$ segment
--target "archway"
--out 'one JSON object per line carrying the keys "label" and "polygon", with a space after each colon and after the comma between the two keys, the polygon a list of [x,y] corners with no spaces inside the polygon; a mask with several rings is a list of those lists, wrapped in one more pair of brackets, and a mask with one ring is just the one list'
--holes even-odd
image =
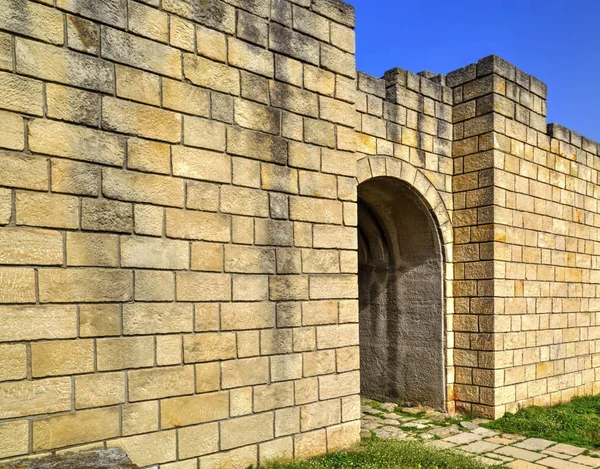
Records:
{"label": "archway", "polygon": [[361,392],[364,397],[394,402],[404,405],[427,405],[441,410],[445,407],[445,377],[444,356],[445,344],[443,274],[443,253],[437,225],[429,209],[421,197],[412,187],[398,179],[387,177],[376,177],[365,181],[358,186],[359,236],[359,280],[361,379]]}

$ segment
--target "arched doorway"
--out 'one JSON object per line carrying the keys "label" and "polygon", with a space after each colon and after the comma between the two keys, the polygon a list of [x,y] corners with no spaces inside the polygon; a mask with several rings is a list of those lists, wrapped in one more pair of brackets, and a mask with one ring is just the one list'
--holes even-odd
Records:
{"label": "arched doorway", "polygon": [[413,188],[398,179],[387,177],[377,177],[363,182],[358,187],[359,235],[359,280],[361,379],[361,392],[364,397],[394,402],[404,405],[426,405],[439,409],[445,408],[445,369],[444,364],[445,336],[442,246],[436,222],[422,198]]}

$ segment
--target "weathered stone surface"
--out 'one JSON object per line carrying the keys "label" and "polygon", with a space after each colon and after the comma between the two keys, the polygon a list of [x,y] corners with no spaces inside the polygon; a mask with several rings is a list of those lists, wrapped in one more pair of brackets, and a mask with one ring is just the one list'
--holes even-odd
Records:
{"label": "weathered stone surface", "polygon": [[0,72],[0,108],[12,111],[21,112],[38,116],[43,115],[43,104],[42,83],[38,81],[8,73]]}
{"label": "weathered stone surface", "polygon": [[123,334],[128,335],[158,334],[184,332],[190,332],[193,330],[192,309],[192,304],[162,303],[155,303],[151,304],[128,304],[123,306]]}
{"label": "weathered stone surface", "polygon": [[219,0],[208,0],[204,2],[197,2],[193,0],[165,0],[162,7],[167,11],[172,12],[214,29],[232,34],[235,30],[235,9],[231,6]]}
{"label": "weathered stone surface", "polygon": [[0,0],[0,27],[2,29],[56,44],[61,46],[64,42],[64,32],[62,15],[56,10],[50,7],[31,2],[20,2],[17,0]]}
{"label": "weathered stone surface", "polygon": [[71,406],[71,379],[67,377],[65,378],[52,378],[40,380],[15,382],[0,383],[0,391],[4,397],[0,404],[0,417],[4,419],[13,418],[31,415],[44,414],[70,410]]}
{"label": "weathered stone surface", "polygon": [[105,449],[55,455],[38,459],[29,459],[11,462],[4,466],[8,469],[52,469],[58,467],[84,467],[92,469],[137,469],[137,466],[132,465],[131,461],[127,455],[122,449],[116,448]]}

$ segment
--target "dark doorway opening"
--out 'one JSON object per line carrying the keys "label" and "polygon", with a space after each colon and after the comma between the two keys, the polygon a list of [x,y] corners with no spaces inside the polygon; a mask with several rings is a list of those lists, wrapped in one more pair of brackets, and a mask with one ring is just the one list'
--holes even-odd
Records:
{"label": "dark doorway opening", "polygon": [[407,405],[425,405],[440,409],[445,408],[445,371],[444,362],[445,342],[442,246],[437,225],[428,207],[416,191],[400,180],[387,177],[378,177],[363,182],[358,186],[359,234],[359,279],[361,378],[361,392],[364,397]]}

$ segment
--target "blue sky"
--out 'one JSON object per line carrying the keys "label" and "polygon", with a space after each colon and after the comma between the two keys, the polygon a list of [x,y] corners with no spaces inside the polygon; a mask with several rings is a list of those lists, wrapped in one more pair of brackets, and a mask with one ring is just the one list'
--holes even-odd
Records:
{"label": "blue sky", "polygon": [[600,0],[367,0],[346,0],[356,7],[357,23],[357,68],[378,77],[393,66],[415,71],[429,70],[439,73],[446,73],[474,62],[490,54],[497,54],[549,85],[548,122],[556,122],[600,142]]}

